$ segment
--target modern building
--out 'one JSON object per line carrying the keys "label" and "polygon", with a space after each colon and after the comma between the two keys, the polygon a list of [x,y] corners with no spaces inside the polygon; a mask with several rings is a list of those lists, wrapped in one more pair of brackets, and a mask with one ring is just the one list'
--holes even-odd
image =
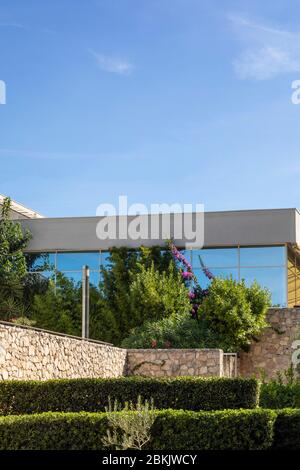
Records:
{"label": "modern building", "polygon": [[[205,288],[210,282],[204,274],[203,270],[208,269],[216,276],[227,277],[231,276],[238,280],[243,279],[250,285],[254,280],[271,291],[273,306],[289,306],[300,305],[300,214],[297,209],[273,209],[271,210],[251,210],[216,212],[205,212],[204,217],[204,245],[202,249],[186,249],[187,240],[183,237],[174,241],[178,248],[184,250],[185,256],[189,259],[202,287]],[[59,271],[78,282],[81,278],[82,266],[88,264],[91,274],[91,283],[99,284],[101,266],[106,264],[109,249],[113,246],[126,246],[134,249],[141,245],[159,245],[163,247],[165,243],[164,238],[143,240],[100,240],[96,234],[96,229],[101,217],[82,217],[46,218],[24,208],[16,210],[18,216],[23,213],[24,217],[20,221],[23,227],[29,229],[33,236],[28,248],[28,253],[35,253],[37,257],[32,269],[39,271],[45,276],[54,276]],[[165,214],[160,216],[162,219],[169,216]],[[31,218],[28,214],[34,214]],[[129,222],[133,217],[129,217]]]}

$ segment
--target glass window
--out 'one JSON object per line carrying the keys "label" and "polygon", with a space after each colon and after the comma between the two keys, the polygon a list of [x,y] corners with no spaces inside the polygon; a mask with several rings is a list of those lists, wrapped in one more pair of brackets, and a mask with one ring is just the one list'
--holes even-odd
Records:
{"label": "glass window", "polygon": [[110,253],[109,251],[104,251],[100,253],[100,265],[106,268],[109,267],[109,263]]}
{"label": "glass window", "polygon": [[210,249],[192,250],[192,264],[195,268],[204,266],[209,267],[233,267],[238,266],[238,248],[218,248],[216,249]]}
{"label": "glass window", "polygon": [[283,245],[279,247],[244,247],[240,248],[240,265],[245,267],[249,266],[284,266],[286,259],[286,249]]}
{"label": "glass window", "polygon": [[[209,270],[213,275],[214,277],[223,278],[228,278],[232,277],[234,280],[238,281],[238,269],[236,268],[214,268]],[[200,285],[203,289],[207,288],[210,284],[210,280],[204,273],[202,269],[193,269],[193,271]]]}
{"label": "glass window", "polygon": [[30,274],[32,277],[33,275],[36,279],[36,275],[37,276],[42,279],[50,279],[55,280],[55,275],[54,271],[48,271],[34,272],[32,271],[27,274]]}
{"label": "glass window", "polygon": [[269,289],[271,293],[272,306],[285,306],[287,301],[286,296],[286,272],[285,268],[270,267],[272,268],[241,268],[240,273],[240,277],[245,280],[246,285],[250,286],[255,280],[261,287],[265,287]]}
{"label": "glass window", "polygon": [[180,252],[186,259],[191,265],[192,263],[192,250],[188,250],[187,249],[183,250],[180,250]]}
{"label": "glass window", "polygon": [[[73,281],[76,285],[79,284],[81,285],[82,281],[82,272],[80,271],[69,271],[67,272],[61,272],[62,275],[68,279]],[[94,286],[98,287],[100,279],[100,273],[97,271],[90,271],[90,284]]]}
{"label": "glass window", "polygon": [[55,268],[55,253],[49,253],[43,252],[45,253],[25,253],[26,262],[27,264],[27,268],[29,272],[40,271],[47,271],[54,270]]}
{"label": "glass window", "polygon": [[60,271],[75,271],[80,270],[81,272],[83,266],[86,265],[91,269],[98,270],[100,263],[100,252],[85,252],[87,253],[80,252],[76,253],[57,253],[57,269]]}

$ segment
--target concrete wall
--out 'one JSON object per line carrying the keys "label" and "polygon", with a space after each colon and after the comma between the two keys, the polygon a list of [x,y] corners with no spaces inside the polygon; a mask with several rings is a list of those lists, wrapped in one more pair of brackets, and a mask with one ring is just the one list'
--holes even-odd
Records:
{"label": "concrete wall", "polygon": [[118,377],[124,375],[126,368],[126,350],[114,347],[108,344],[82,340],[78,338],[57,335],[35,329],[13,326],[0,321],[0,379],[10,379],[41,380],[59,378],[104,377]]}
{"label": "concrete wall", "polygon": [[[216,246],[281,244],[286,243],[296,244],[300,237],[300,223],[296,223],[296,215],[300,221],[298,212],[294,209],[277,209],[271,210],[234,211],[222,212],[208,212],[204,214],[204,247]],[[158,239],[140,240],[99,240],[96,235],[96,227],[101,217],[73,217],[69,218],[50,218],[25,220],[21,222],[24,227],[29,228],[33,236],[28,248],[30,251],[81,250],[105,250],[112,246],[138,247],[142,242],[145,246],[158,245],[163,245],[166,237],[161,233]],[[189,241],[183,236],[179,239],[174,234],[175,222],[169,238],[173,237],[177,246],[184,247]],[[162,224],[162,216],[165,220],[168,215],[163,215],[155,222]],[[130,223],[132,217],[127,219]],[[149,222],[149,233],[151,224]]]}
{"label": "concrete wall", "polygon": [[212,376],[223,377],[223,351],[219,349],[142,349],[133,349],[128,351],[128,375],[139,375],[156,377],[169,376]]}
{"label": "concrete wall", "polygon": [[299,369],[300,359],[300,308],[289,309],[270,309],[268,316],[268,320],[270,327],[266,328],[257,342],[253,342],[249,352],[240,354],[239,363],[239,374],[243,376],[248,376],[266,374],[267,377],[276,377],[277,373],[288,369],[293,362],[294,367]]}

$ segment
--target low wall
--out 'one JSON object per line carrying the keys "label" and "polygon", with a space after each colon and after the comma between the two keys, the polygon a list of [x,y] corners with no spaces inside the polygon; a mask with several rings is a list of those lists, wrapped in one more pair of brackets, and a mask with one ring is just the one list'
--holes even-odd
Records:
{"label": "low wall", "polygon": [[127,353],[125,349],[117,348],[105,343],[83,340],[73,337],[54,334],[36,329],[22,327],[0,322],[0,379],[33,379],[41,380],[59,378],[102,377],[116,377],[124,375],[126,368],[126,359]]}
{"label": "low wall", "polygon": [[219,349],[132,349],[127,351],[127,367],[128,375],[140,375],[156,377],[167,376],[214,376],[223,377],[223,351]]}
{"label": "low wall", "polygon": [[241,353],[238,362],[239,375],[244,376],[250,376],[254,375],[259,376],[263,374],[269,378],[276,377],[277,373],[288,369],[292,362],[299,374],[300,354],[300,308],[291,309],[285,308],[283,309],[270,309],[267,317],[270,327],[266,328],[260,337],[258,342],[253,342],[248,353]]}
{"label": "low wall", "polygon": [[104,377],[116,377],[126,375],[141,375],[154,377],[191,375],[196,376],[232,376],[235,365],[234,358],[224,355],[221,349],[161,349],[127,350],[115,347],[109,344],[62,335],[33,328],[17,326],[6,322],[0,322],[0,379],[10,379],[43,380],[57,378]]}

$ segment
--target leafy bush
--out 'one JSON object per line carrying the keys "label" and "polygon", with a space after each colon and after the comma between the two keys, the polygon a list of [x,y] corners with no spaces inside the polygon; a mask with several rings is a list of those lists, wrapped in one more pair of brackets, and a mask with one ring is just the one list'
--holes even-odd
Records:
{"label": "leafy bush", "polygon": [[270,305],[270,293],[265,289],[260,288],[256,282],[250,287],[247,288],[244,281],[238,282],[233,279],[226,279],[214,278],[208,290],[208,294],[205,298],[202,305],[200,313],[209,324],[209,327],[222,338],[222,342],[225,350],[239,351],[241,349],[247,349],[251,342],[261,331],[267,325],[265,319],[267,311]]}
{"label": "leafy bush", "polygon": [[150,403],[146,400],[144,404],[140,396],[139,396],[136,404],[131,403],[133,402],[126,403],[122,410],[117,401],[115,401],[113,408],[110,402],[106,410],[109,428],[106,435],[102,440],[105,447],[114,448],[117,450],[125,450],[129,449],[142,450],[151,439],[151,435],[150,431],[156,417],[154,412],[153,402]]}
{"label": "leafy bush", "polygon": [[293,384],[285,384],[279,383],[274,380],[270,381],[261,385],[260,406],[263,408],[277,409],[288,408],[300,408],[300,382]]}
{"label": "leafy bush", "polygon": [[[147,448],[157,450],[179,450],[254,449],[268,449],[272,443],[272,435],[275,413],[267,410],[232,410],[213,412],[195,412],[166,410],[164,411],[154,411],[156,418],[151,430],[151,440]],[[0,450],[99,450],[104,449],[103,439],[106,435],[109,428],[107,413],[86,413],[46,413],[35,415],[31,415],[0,417]]]}
{"label": "leafy bush", "polygon": [[23,281],[26,275],[26,261],[23,251],[26,247],[31,237],[31,233],[27,230],[23,232],[20,223],[10,219],[11,202],[10,198],[5,198],[3,202],[0,217],[0,319],[8,321],[24,315],[24,310],[22,302],[23,294]]}
{"label": "leafy bush", "polygon": [[[99,337],[99,339],[113,342],[115,345],[119,345],[124,338],[128,336],[130,330],[135,327],[141,325],[145,319],[150,318],[154,311],[150,307],[150,303],[145,306],[145,303],[139,306],[137,297],[133,298],[130,294],[130,287],[138,274],[143,270],[151,269],[152,263],[156,272],[161,274],[167,271],[172,260],[172,256],[170,251],[167,247],[162,252],[161,247],[155,246],[150,248],[141,247],[137,250],[128,249],[127,247],[113,248],[111,249],[105,266],[102,270],[102,276],[103,280],[100,284],[100,299],[98,304],[99,314],[101,318],[107,326],[106,330],[111,331],[110,337]],[[140,296],[144,293],[140,292]]]}
{"label": "leafy bush", "polygon": [[133,329],[128,337],[123,340],[122,347],[127,348],[148,348],[154,345],[158,348],[172,347],[173,348],[222,348],[222,338],[212,332],[208,327],[207,323],[203,320],[199,321],[192,318],[190,314],[184,313],[174,314],[156,321],[147,321],[141,326]]}
{"label": "leafy bush", "polygon": [[258,405],[259,389],[258,380],[252,379],[207,378],[195,377],[165,378],[158,379],[137,377],[124,377],[113,379],[68,379],[44,381],[0,381],[0,414],[9,414],[38,413],[50,411],[76,412],[85,411],[91,412],[104,411],[108,403],[108,396],[112,400],[116,400],[121,404],[131,401],[136,403],[139,395],[145,400],[153,399],[155,408],[164,409],[168,408],[192,410],[214,410],[248,408],[254,408]]}
{"label": "leafy bush", "polygon": [[273,448],[277,449],[288,450],[300,450],[300,410],[298,409],[296,410],[286,409],[278,412],[274,428],[274,439]]}
{"label": "leafy bush", "polygon": [[175,314],[184,314],[188,315],[190,308],[190,303],[188,295],[188,290],[185,285],[180,274],[177,270],[173,262],[171,262],[167,270],[161,273],[155,268],[154,263],[148,269],[141,265],[141,271],[137,273],[130,286],[129,296],[130,302],[130,310],[132,317],[136,319],[136,324],[142,324],[144,320],[158,319]]}
{"label": "leafy bush", "polygon": [[164,449],[185,450],[243,450],[266,449],[270,447],[272,443],[274,421],[276,416],[274,412],[263,410],[232,410],[208,412],[188,412],[167,410],[159,414],[151,432],[153,436],[152,448],[156,450]]}

